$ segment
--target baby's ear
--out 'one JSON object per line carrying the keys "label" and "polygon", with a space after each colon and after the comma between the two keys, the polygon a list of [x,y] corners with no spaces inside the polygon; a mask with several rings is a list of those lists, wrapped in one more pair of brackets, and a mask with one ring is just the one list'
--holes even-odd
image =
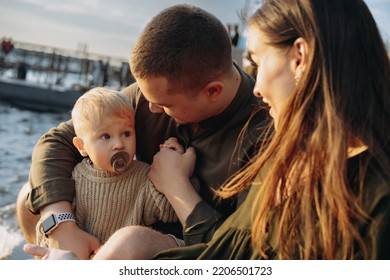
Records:
{"label": "baby's ear", "polygon": [[82,139],[76,136],[76,137],[73,138],[73,143],[74,145],[78,150],[83,157],[89,156],[88,155],[88,154],[84,147],[84,144]]}

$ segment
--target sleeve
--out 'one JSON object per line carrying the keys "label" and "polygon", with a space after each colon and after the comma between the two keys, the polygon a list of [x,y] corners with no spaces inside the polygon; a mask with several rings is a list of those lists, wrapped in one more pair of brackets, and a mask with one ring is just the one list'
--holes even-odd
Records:
{"label": "sleeve", "polygon": [[144,221],[146,225],[150,225],[158,221],[165,223],[177,222],[178,220],[177,216],[173,208],[166,197],[154,187],[152,183],[147,179],[145,188],[147,188],[147,193],[144,211]]}
{"label": "sleeve", "polygon": [[[200,243],[204,243],[210,241],[215,232],[219,227],[226,219],[227,217],[223,215],[203,200],[196,205],[190,214],[187,218],[184,225],[183,233],[183,237],[186,245],[192,245]],[[247,195],[250,188],[238,193],[237,199],[237,203],[236,210],[245,200]],[[199,189],[199,182],[194,176],[191,180],[194,187],[198,192]]]}
{"label": "sleeve", "polygon": [[73,145],[72,140],[75,135],[72,123],[73,122],[69,121],[65,123],[62,123],[56,128],[51,129],[39,139],[33,150],[29,178],[31,189],[26,201],[26,206],[33,214],[39,214],[40,209],[46,205],[60,201],[68,201],[72,203],[74,191],[74,182],[71,176],[73,168],[82,158],[78,151]]}
{"label": "sleeve", "polygon": [[185,222],[183,234],[185,243],[187,245],[193,245],[198,243],[207,242],[211,239],[214,233],[220,225],[224,222],[225,218],[217,211],[210,206],[203,200],[196,205],[191,213],[187,218]]}
{"label": "sleeve", "polygon": [[[370,216],[359,225],[359,230],[364,242],[366,246],[367,254],[367,259],[379,260],[383,259],[390,260],[390,178],[388,173],[382,169],[372,164],[368,169],[365,178],[365,183],[363,187],[362,203],[364,211]],[[353,259],[360,259],[364,258],[364,254],[358,245]]]}
{"label": "sleeve", "polygon": [[75,196],[73,196],[72,205],[72,210],[75,215],[76,221],[77,226],[85,231],[85,223],[87,216],[88,212],[86,208],[86,203],[84,203],[85,199],[83,195],[79,195],[78,190],[79,187],[81,193],[82,190],[79,185],[82,179],[82,173],[80,172],[81,168],[83,161],[81,162],[75,166],[72,172],[72,178],[74,179],[75,185]]}
{"label": "sleeve", "polygon": [[369,224],[366,237],[365,242],[369,251],[369,258],[376,260],[389,260],[390,258],[390,199],[390,195],[385,196],[380,199],[375,208],[371,213],[371,217],[372,219]]}

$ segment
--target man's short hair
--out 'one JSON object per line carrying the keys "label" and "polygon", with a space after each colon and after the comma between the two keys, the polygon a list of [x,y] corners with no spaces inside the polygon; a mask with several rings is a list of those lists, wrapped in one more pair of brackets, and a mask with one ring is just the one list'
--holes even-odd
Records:
{"label": "man's short hair", "polygon": [[200,8],[189,5],[177,5],[166,9],[161,12],[152,19],[145,28],[138,39],[132,51],[130,58],[131,71],[135,77],[145,79],[148,77],[164,76],[168,81],[172,85],[191,90],[200,89],[217,77],[226,73],[232,68],[232,54],[230,38],[224,25],[212,14]]}

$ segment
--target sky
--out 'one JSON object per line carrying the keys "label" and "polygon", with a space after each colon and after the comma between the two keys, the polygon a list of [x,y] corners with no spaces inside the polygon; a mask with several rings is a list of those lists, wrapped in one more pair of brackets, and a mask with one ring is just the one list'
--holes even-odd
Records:
{"label": "sky", "polygon": [[[38,44],[67,49],[75,50],[82,44],[87,45],[87,50],[92,53],[127,58],[136,39],[144,27],[152,17],[165,8],[177,4],[186,3],[201,7],[217,16],[224,24],[231,23],[240,23],[239,14],[241,10],[245,5],[246,0],[197,0],[190,1],[168,0],[71,0],[0,0],[0,37],[10,37],[15,41]],[[386,42],[390,42],[390,0],[365,0],[369,7],[381,31],[383,37]]]}

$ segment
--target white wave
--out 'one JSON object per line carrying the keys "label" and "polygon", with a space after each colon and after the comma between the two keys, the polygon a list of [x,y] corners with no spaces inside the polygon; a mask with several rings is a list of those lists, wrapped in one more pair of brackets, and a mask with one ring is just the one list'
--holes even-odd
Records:
{"label": "white wave", "polygon": [[22,234],[18,231],[14,229],[11,229],[8,225],[4,224],[3,224],[1,225],[0,226],[0,260],[3,259],[8,259],[12,254],[16,247],[20,245],[24,240]]}

